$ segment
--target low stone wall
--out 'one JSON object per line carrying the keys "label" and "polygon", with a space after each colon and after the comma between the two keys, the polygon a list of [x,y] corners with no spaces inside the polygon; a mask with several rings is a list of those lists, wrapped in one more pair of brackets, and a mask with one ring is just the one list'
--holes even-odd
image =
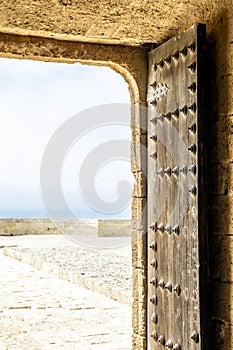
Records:
{"label": "low stone wall", "polygon": [[98,236],[101,237],[112,237],[127,236],[131,236],[131,221],[129,220],[98,220]]}
{"label": "low stone wall", "polygon": [[25,218],[18,219],[12,218],[14,219],[0,219],[0,235],[4,235],[9,236],[35,234],[35,235],[46,234],[76,234],[88,236],[112,237],[121,236],[131,236],[131,220],[109,220],[87,219],[55,219],[52,221],[49,219],[40,219],[42,218],[34,219],[23,219]]}

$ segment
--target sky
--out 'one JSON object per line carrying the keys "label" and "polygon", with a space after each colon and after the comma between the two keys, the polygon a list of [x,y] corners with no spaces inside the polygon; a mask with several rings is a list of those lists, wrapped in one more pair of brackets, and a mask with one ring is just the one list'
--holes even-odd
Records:
{"label": "sky", "polygon": [[[104,104],[121,103],[130,104],[129,92],[123,77],[107,67],[99,67],[75,64],[52,63],[11,59],[0,59],[0,114],[1,118],[0,137],[0,156],[1,160],[0,183],[0,217],[47,217],[46,207],[42,199],[40,185],[40,175],[41,163],[46,147],[56,131],[60,127],[73,116],[89,108]],[[84,218],[111,218],[115,217],[130,218],[130,193],[128,197],[128,204],[117,213],[109,213],[96,211],[85,200],[82,195],[82,190],[78,181],[80,169],[88,154],[102,143],[114,139],[130,140],[130,130],[129,125],[111,125],[90,130],[72,145],[67,153],[61,169],[61,178],[63,194],[68,204],[77,217]],[[126,180],[132,187],[133,179],[130,169],[130,149],[127,145],[127,159],[112,159],[102,164],[94,175],[95,187],[100,198],[109,203],[118,199],[117,187],[119,182]],[[130,121],[130,107],[128,115]]]}

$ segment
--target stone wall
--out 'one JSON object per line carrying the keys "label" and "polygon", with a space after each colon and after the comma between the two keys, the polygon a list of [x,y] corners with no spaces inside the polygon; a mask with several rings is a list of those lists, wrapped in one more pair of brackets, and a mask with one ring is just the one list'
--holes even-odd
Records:
{"label": "stone wall", "polygon": [[209,91],[208,118],[208,137],[209,143],[208,154],[209,158],[208,167],[209,189],[209,200],[208,204],[209,212],[209,237],[210,259],[210,275],[211,281],[210,290],[211,301],[210,308],[212,349],[222,349],[233,348],[233,339],[232,335],[233,331],[233,259],[233,202],[233,33],[232,2],[229,0],[229,7],[225,6],[216,18],[214,25],[209,31],[208,44],[209,67],[207,87],[207,91]]}
{"label": "stone wall", "polygon": [[126,236],[131,236],[131,220],[103,220],[99,219],[98,222],[98,236],[101,237],[118,237],[123,236],[128,237]]}
{"label": "stone wall", "polygon": [[[156,0],[152,1],[138,0],[127,2],[123,0],[101,0],[97,2],[82,0],[19,0],[11,1],[3,0],[1,4],[0,57],[12,57],[71,63],[78,61],[87,64],[108,65],[123,75],[129,86],[132,103],[145,104],[147,76],[147,50],[152,46],[147,43],[158,44],[198,22],[207,23],[207,35],[208,69],[206,73],[207,91],[206,100],[207,104],[208,150],[209,236],[210,258],[210,325],[212,344],[210,349],[223,350],[233,348],[233,227],[233,148],[232,142],[233,102],[233,24],[232,14],[233,8],[232,0],[180,0]],[[134,298],[133,309],[133,350],[146,349],[146,216],[141,218],[140,214],[146,202],[146,182],[141,167],[145,159],[145,152],[142,147],[132,146],[132,168],[135,178],[135,186],[132,205],[133,229],[133,267]],[[144,113],[136,106],[132,111],[132,123],[139,126],[132,129],[132,140],[146,147],[146,135],[143,129]]]}
{"label": "stone wall", "polygon": [[55,219],[52,221],[49,219],[43,219],[39,218],[37,219],[0,219],[0,235],[10,236],[21,235],[28,235],[35,234],[33,235],[54,234],[76,234],[86,236],[113,237],[131,236],[131,220],[110,220],[88,219]]}

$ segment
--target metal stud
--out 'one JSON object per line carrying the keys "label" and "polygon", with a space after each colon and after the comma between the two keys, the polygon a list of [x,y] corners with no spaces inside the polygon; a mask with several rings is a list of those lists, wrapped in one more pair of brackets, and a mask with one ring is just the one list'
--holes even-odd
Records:
{"label": "metal stud", "polygon": [[173,343],[171,339],[169,339],[166,343],[165,347],[169,349],[172,349],[173,347]]}
{"label": "metal stud", "polygon": [[164,225],[161,223],[160,223],[157,228],[157,230],[162,231],[164,231]]}
{"label": "metal stud", "polygon": [[156,324],[158,321],[158,317],[156,313],[153,313],[151,317],[151,321]]}
{"label": "metal stud", "polygon": [[188,150],[192,153],[196,153],[197,148],[196,145],[197,144],[191,144],[188,148]]}
{"label": "metal stud", "polygon": [[157,269],[157,263],[156,259],[154,259],[152,260],[150,265],[154,268]]}
{"label": "metal stud", "polygon": [[172,173],[173,175],[178,176],[179,174],[179,168],[177,166],[173,168]]}
{"label": "metal stud", "polygon": [[157,86],[157,82],[155,80],[154,82],[149,85],[154,88],[155,90]]}
{"label": "metal stud", "polygon": [[180,117],[179,116],[179,109],[177,109],[171,113],[172,116],[176,118]]}
{"label": "metal stud", "polygon": [[162,335],[160,335],[158,339],[158,341],[163,347],[165,344],[165,337]]}
{"label": "metal stud", "polygon": [[184,166],[180,168],[180,173],[184,173],[182,174],[187,175],[188,171],[187,165],[186,167],[184,164]]}
{"label": "metal stud", "polygon": [[158,287],[162,288],[163,290],[165,286],[164,280],[162,278],[158,283]]}
{"label": "metal stud", "polygon": [[164,172],[162,168],[160,168],[157,172],[158,175],[162,177],[164,174]]}
{"label": "metal stud", "polygon": [[153,242],[150,244],[150,248],[155,251],[157,251],[157,243],[155,242]]}
{"label": "metal stud", "polygon": [[188,170],[189,170],[189,172],[193,175],[197,174],[196,173],[196,165],[191,165]]}
{"label": "metal stud", "polygon": [[196,69],[196,62],[194,62],[188,66],[188,68],[191,73],[195,73]]}
{"label": "metal stud", "polygon": [[150,119],[150,122],[154,124],[155,126],[157,123],[157,117],[153,117],[155,118]]}
{"label": "metal stud", "polygon": [[169,234],[171,234],[172,230],[171,226],[169,225],[168,225],[163,229]]}
{"label": "metal stud", "polygon": [[150,302],[155,305],[159,304],[158,303],[158,299],[156,295],[155,294],[150,298]]}
{"label": "metal stud", "polygon": [[164,115],[164,118],[168,120],[172,119],[171,118],[171,114],[169,111],[168,113]]}
{"label": "metal stud", "polygon": [[171,293],[172,291],[172,286],[171,282],[169,282],[165,285],[165,289]]}
{"label": "metal stud", "polygon": [[153,159],[157,159],[157,152],[155,152],[149,156],[152,158]]}
{"label": "metal stud", "polygon": [[150,100],[149,103],[152,105],[156,106],[157,104],[157,99],[155,98],[154,100]]}
{"label": "metal stud", "polygon": [[150,284],[154,285],[152,286],[157,286],[158,284],[157,280],[154,276],[150,281]]}
{"label": "metal stud", "polygon": [[186,104],[184,107],[179,110],[185,115],[187,115],[188,112],[188,108]]}
{"label": "metal stud", "polygon": [[163,114],[157,117],[157,119],[158,121],[162,123],[164,120],[165,119]]}
{"label": "metal stud", "polygon": [[164,67],[164,60],[162,60],[156,65],[162,70]]}
{"label": "metal stud", "polygon": [[171,56],[169,56],[165,58],[164,61],[169,67],[171,63]]}
{"label": "metal stud", "polygon": [[175,60],[173,61],[178,61],[179,57],[179,51],[176,51],[172,56],[172,58]]}
{"label": "metal stud", "polygon": [[191,124],[188,128],[188,130],[192,132],[192,133],[196,133],[196,130],[197,128],[195,123]]}
{"label": "metal stud", "polygon": [[151,336],[154,340],[155,341],[159,340],[158,339],[158,333],[154,330],[151,335]]}
{"label": "metal stud", "polygon": [[168,167],[164,170],[164,172],[167,176],[171,176],[171,169],[172,168]]}
{"label": "metal stud", "polygon": [[196,84],[194,81],[189,87],[188,85],[188,90],[189,88],[190,92],[195,93],[196,89]]}
{"label": "metal stud", "polygon": [[191,186],[189,189],[189,193],[193,195],[194,197],[197,193],[197,188],[195,186]]}
{"label": "metal stud", "polygon": [[178,343],[176,343],[173,348],[172,350],[181,350],[181,345]]}
{"label": "metal stud", "polygon": [[188,47],[188,48],[191,52],[195,52],[196,46],[195,42],[191,43]]}
{"label": "metal stud", "polygon": [[177,294],[175,295],[180,296],[181,292],[181,288],[179,284],[176,284],[173,289],[173,291]]}
{"label": "metal stud", "polygon": [[195,343],[199,343],[199,333],[198,335],[197,331],[193,331],[190,337],[190,339],[192,339]]}
{"label": "metal stud", "polygon": [[156,135],[152,135],[151,137],[150,135],[150,139],[155,142],[157,141],[157,136]]}
{"label": "metal stud", "polygon": [[187,47],[184,47],[180,52],[182,56],[186,57],[188,52]]}
{"label": "metal stud", "polygon": [[157,229],[157,223],[155,223],[151,225],[150,228],[151,229],[154,231]]}
{"label": "metal stud", "polygon": [[197,109],[196,103],[193,103],[189,108],[189,110],[193,113],[195,113]]}
{"label": "metal stud", "polygon": [[172,232],[173,232],[177,235],[179,235],[180,231],[180,229],[178,225],[175,225],[172,230]]}

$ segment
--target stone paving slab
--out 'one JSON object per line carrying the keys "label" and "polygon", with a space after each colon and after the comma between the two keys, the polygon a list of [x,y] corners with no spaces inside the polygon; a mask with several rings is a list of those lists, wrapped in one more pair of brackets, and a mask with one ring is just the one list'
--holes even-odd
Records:
{"label": "stone paving slab", "polygon": [[1,267],[0,274],[1,281],[0,296],[0,350],[57,350],[61,349],[68,350],[72,349],[79,350],[129,350],[131,341],[131,306],[120,303],[102,295],[54,277],[43,271],[39,271],[25,263],[16,261],[0,253],[0,263]]}
{"label": "stone paving slab", "polygon": [[61,235],[52,235],[30,236],[15,237],[0,237],[0,246],[3,247],[3,253],[8,256],[24,262],[60,278],[82,286],[105,295],[113,299],[123,303],[131,304],[132,300],[132,287],[131,248],[129,244],[121,248],[109,249],[92,249],[83,247]]}

